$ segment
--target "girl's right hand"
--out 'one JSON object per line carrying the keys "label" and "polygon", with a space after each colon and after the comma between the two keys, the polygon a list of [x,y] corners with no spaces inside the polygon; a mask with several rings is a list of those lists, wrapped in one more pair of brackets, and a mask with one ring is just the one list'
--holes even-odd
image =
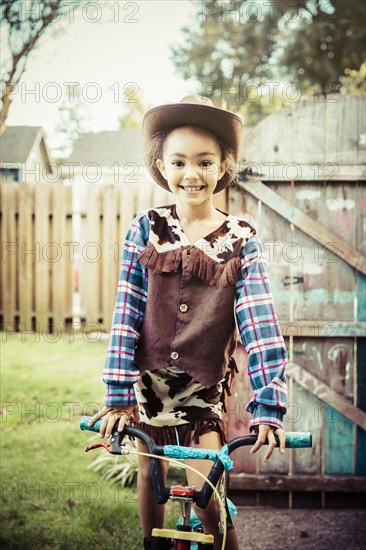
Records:
{"label": "girl's right hand", "polygon": [[114,426],[117,420],[119,419],[118,427],[118,431],[122,431],[127,420],[127,419],[131,417],[136,406],[117,406],[111,407],[107,406],[103,406],[103,408],[91,418],[88,424],[91,427],[95,422],[101,418],[103,418],[101,427],[100,432],[101,437],[110,437]]}

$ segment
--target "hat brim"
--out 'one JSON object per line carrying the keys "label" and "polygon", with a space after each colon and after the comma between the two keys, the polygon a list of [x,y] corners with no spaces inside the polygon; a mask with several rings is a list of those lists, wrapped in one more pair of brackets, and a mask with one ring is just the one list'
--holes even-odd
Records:
{"label": "hat brim", "polygon": [[[240,159],[243,142],[243,124],[241,118],[236,114],[226,110],[212,106],[190,103],[178,103],[155,107],[147,111],[143,119],[142,131],[143,137],[143,150],[146,166],[152,178],[165,189],[170,191],[167,181],[163,177],[155,164],[152,164],[146,156],[146,146],[154,134],[176,128],[180,126],[191,125],[199,126],[209,131],[215,135],[224,143],[231,148],[235,157],[237,163]],[[231,183],[233,177],[226,173],[219,181],[213,193],[221,191]]]}

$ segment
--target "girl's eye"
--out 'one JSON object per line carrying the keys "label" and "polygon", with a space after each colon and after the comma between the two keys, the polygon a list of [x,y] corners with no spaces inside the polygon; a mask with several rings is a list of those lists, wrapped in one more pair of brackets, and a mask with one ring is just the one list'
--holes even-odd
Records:
{"label": "girl's eye", "polygon": [[[212,165],[213,164],[212,161],[208,160],[204,160],[200,162],[200,166],[203,167],[207,167]],[[175,160],[177,161],[172,161],[172,165],[175,166],[179,167],[184,166],[184,165],[183,161],[179,160]]]}

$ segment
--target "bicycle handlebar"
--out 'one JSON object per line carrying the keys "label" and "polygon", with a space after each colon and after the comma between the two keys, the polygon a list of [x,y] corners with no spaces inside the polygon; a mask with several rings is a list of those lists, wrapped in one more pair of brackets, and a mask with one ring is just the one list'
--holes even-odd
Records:
{"label": "bicycle handlebar", "polygon": [[[122,442],[125,435],[138,438],[144,443],[150,454],[182,459],[190,458],[209,459],[215,461],[208,476],[208,478],[215,487],[224,471],[232,467],[232,462],[229,455],[236,449],[242,446],[254,445],[257,439],[257,435],[249,435],[236,438],[228,442],[225,446],[218,450],[187,447],[176,445],[156,445],[152,438],[139,428],[125,425],[123,432],[118,432],[116,421],[109,445],[103,444],[93,445],[85,449],[86,451],[102,445],[112,454],[122,454]],[[164,504],[169,498],[169,488],[165,487],[159,459],[150,457],[152,481],[157,504]],[[308,448],[312,446],[312,434],[308,432],[286,432],[286,448]],[[200,491],[195,491],[194,500],[200,508],[206,508],[213,491],[211,487],[206,481]],[[83,416],[80,421],[80,430],[87,430],[99,433],[103,421],[99,420],[91,426],[87,425],[91,417]],[[279,446],[279,438],[275,436],[277,446]],[[264,443],[268,445],[268,440]]]}
{"label": "bicycle handlebar", "polygon": [[[312,446],[312,434],[309,432],[286,432],[286,448],[308,448]],[[257,439],[257,435],[250,435],[244,436],[232,440],[227,444],[229,449],[229,454],[238,447],[247,445],[251,445],[255,443]],[[87,425],[91,417],[83,416],[80,421],[80,430],[87,430],[99,433],[103,421],[100,419],[91,426]],[[134,434],[129,433],[131,426],[126,425],[124,431],[125,435],[130,435],[143,440],[146,435],[144,431],[134,428]],[[193,451],[200,451],[200,449],[194,449],[194,448],[171,445],[170,448],[189,449]],[[189,456],[180,456],[177,458],[193,458],[189,452]],[[172,458],[178,457],[176,453]],[[277,446],[279,446],[279,442],[277,440]],[[278,440],[277,436],[274,437]],[[199,455],[197,458],[201,458]]]}

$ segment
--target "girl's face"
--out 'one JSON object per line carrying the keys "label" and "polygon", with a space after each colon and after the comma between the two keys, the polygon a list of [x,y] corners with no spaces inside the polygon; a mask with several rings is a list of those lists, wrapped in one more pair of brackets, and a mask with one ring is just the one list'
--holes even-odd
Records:
{"label": "girl's face", "polygon": [[157,167],[167,182],[170,189],[176,196],[178,200],[191,204],[197,204],[211,197],[218,181],[225,174],[224,162],[221,161],[221,149],[214,136],[202,128],[191,126],[185,126],[174,129],[165,140],[163,151],[163,158],[156,161]]}

